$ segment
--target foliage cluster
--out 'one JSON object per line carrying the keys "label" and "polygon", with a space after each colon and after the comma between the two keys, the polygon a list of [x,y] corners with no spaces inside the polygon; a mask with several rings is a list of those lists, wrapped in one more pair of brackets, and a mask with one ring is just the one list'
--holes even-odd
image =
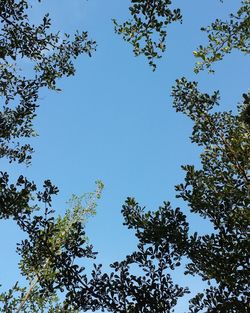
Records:
{"label": "foliage cluster", "polygon": [[[124,225],[134,230],[138,241],[137,249],[123,260],[111,264],[112,273],[105,273],[100,265],[94,265],[90,278],[77,261],[83,258],[95,258],[96,253],[88,242],[85,232],[86,217],[95,213],[96,201],[100,196],[103,185],[97,181],[97,191],[80,197],[73,196],[69,204],[71,208],[62,216],[57,216],[52,206],[52,197],[58,194],[58,189],[48,180],[44,182],[43,190],[39,191],[35,183],[21,175],[14,184],[7,172],[0,172],[0,219],[13,219],[25,235],[25,239],[18,244],[17,251],[21,259],[19,265],[21,273],[30,285],[23,287],[17,283],[9,290],[0,294],[1,312],[69,312],[105,310],[118,313],[161,313],[173,312],[179,298],[189,293],[188,287],[175,284],[171,274],[179,268],[185,268],[185,275],[199,275],[209,287],[189,300],[189,312],[249,312],[249,294],[248,283],[249,265],[250,151],[250,96],[248,92],[243,94],[243,101],[236,116],[231,111],[221,112],[215,109],[221,99],[217,90],[211,95],[199,91],[198,84],[181,77],[171,91],[175,110],[184,114],[193,121],[192,141],[203,149],[200,158],[202,166],[198,169],[191,165],[184,165],[185,181],[176,186],[177,196],[187,203],[190,211],[210,221],[214,231],[205,235],[191,232],[187,218],[181,208],[174,208],[166,201],[158,210],[148,211],[140,206],[134,198],[128,198],[123,207]],[[36,115],[39,91],[43,88],[58,90],[56,83],[59,78],[75,74],[73,60],[81,54],[91,55],[95,48],[95,42],[89,39],[87,32],[76,33],[71,40],[69,34],[62,38],[60,33],[50,33],[51,20],[47,14],[37,27],[31,23],[27,12],[31,8],[28,0],[0,0],[0,7],[0,69],[1,73],[0,92],[2,103],[0,115],[0,156],[9,160],[29,164],[33,150],[26,139],[35,135],[33,120]],[[170,9],[171,0],[131,0],[131,19],[120,25],[114,20],[115,31],[133,46],[135,55],[144,55],[155,70],[154,58],[159,58],[164,50],[168,24],[182,19],[180,9]],[[194,54],[202,61],[196,64],[195,72],[209,67],[235,49],[249,54],[249,22],[250,0],[244,0],[236,14],[232,14],[229,21],[216,20],[209,28],[204,28],[208,35],[209,46],[199,48]],[[24,77],[19,69],[24,59],[33,64],[33,76]]]}

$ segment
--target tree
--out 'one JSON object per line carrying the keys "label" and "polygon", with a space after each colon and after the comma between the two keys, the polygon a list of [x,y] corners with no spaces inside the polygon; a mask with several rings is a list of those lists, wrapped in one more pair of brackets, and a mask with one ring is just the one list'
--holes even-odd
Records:
{"label": "tree", "polygon": [[[88,292],[94,291],[93,305],[97,303],[110,312],[172,312],[178,299],[188,292],[188,288],[174,285],[170,273],[182,264],[186,268],[185,275],[199,275],[209,286],[201,293],[190,299],[189,312],[249,312],[249,302],[248,278],[249,272],[249,246],[250,170],[249,93],[243,94],[243,104],[239,106],[237,115],[230,112],[220,112],[214,107],[219,104],[219,91],[215,92],[211,95],[199,91],[197,82],[189,82],[185,77],[176,81],[172,94],[176,111],[184,113],[193,121],[194,125],[191,140],[204,149],[200,156],[201,168],[197,169],[190,164],[182,167],[186,173],[185,182],[176,186],[177,196],[185,201],[192,212],[198,214],[211,223],[214,231],[205,235],[190,232],[187,218],[179,208],[173,209],[168,202],[154,212],[146,211],[132,198],[128,198],[122,211],[125,220],[124,224],[134,229],[139,242],[137,250],[122,261],[113,263],[110,267],[115,269],[111,274],[101,273],[101,266],[97,266],[88,285],[69,300],[79,309],[83,309],[81,303],[85,303]],[[203,61],[196,64],[195,72],[208,68],[216,61],[220,60],[234,48],[249,54],[249,1],[242,1],[242,5],[236,15],[232,14],[229,22],[216,20],[210,28],[202,29],[208,32],[209,44],[207,48],[201,47],[194,55]],[[125,23],[120,29],[121,34],[125,32],[124,39],[136,45],[128,35],[134,25]],[[140,10],[149,3],[142,1],[135,14],[139,14]],[[134,271],[135,267],[139,267],[141,275]]]}
{"label": "tree", "polygon": [[[154,212],[146,211],[132,198],[128,198],[123,208],[122,212],[127,226],[134,229],[139,242],[137,251],[127,256],[123,262],[115,262],[111,266],[116,271],[109,274],[102,274],[100,266],[93,272],[93,276],[89,283],[89,287],[80,291],[71,301],[78,309],[82,309],[81,304],[86,302],[85,297],[89,288],[94,291],[94,303],[97,299],[102,308],[112,312],[172,312],[179,298],[188,292],[188,288],[179,286],[173,283],[170,273],[182,264],[186,267],[185,275],[198,275],[208,283],[208,288],[190,299],[189,313],[206,312],[248,312],[249,306],[248,298],[249,250],[249,229],[250,185],[249,171],[250,167],[249,159],[250,151],[250,126],[242,120],[240,115],[234,115],[230,112],[218,112],[213,110],[219,99],[219,92],[209,95],[198,90],[196,82],[189,82],[182,77],[173,89],[174,105],[177,112],[182,112],[192,119],[194,124],[191,140],[195,143],[204,148],[201,157],[201,169],[196,169],[191,165],[186,165],[182,167],[186,173],[185,182],[176,186],[177,196],[183,199],[189,206],[191,211],[210,221],[214,230],[211,234],[201,235],[197,233],[190,233],[188,220],[179,208],[173,209],[168,202]],[[142,275],[135,274],[134,269],[137,265],[142,271]],[[185,259],[189,259],[187,265]]]}
{"label": "tree", "polygon": [[139,0],[132,0],[129,9],[132,18],[128,20],[121,24],[120,24],[114,19],[115,32],[123,37],[124,40],[130,43],[133,47],[134,56],[144,55],[149,60],[149,64],[154,71],[156,68],[155,59],[159,59],[166,48],[167,26],[172,23],[178,21],[182,21],[182,16],[179,8],[172,10],[170,6],[173,1],[167,0],[157,0],[151,1],[147,0],[143,1]]}
{"label": "tree", "polygon": [[[103,184],[99,182],[95,193],[86,194],[83,198],[72,197],[71,208],[63,217],[56,217],[51,206],[52,197],[58,193],[58,189],[48,180],[44,182],[44,190],[38,191],[35,183],[30,181],[22,175],[18,178],[16,183],[11,183],[11,179],[8,173],[0,172],[0,219],[13,219],[17,225],[26,235],[26,239],[19,244],[17,250],[21,258],[19,265],[22,274],[29,282],[30,286],[21,287],[18,283],[7,292],[3,292],[0,297],[1,305],[0,312],[43,312],[47,309],[50,313],[62,311],[60,301],[56,301],[58,297],[58,292],[70,291],[74,285],[74,277],[81,274],[83,269],[76,264],[75,259],[79,257],[94,258],[95,254],[92,250],[92,246],[88,244],[84,229],[87,215],[94,214],[96,198],[99,198]],[[51,21],[48,14],[44,16],[40,24],[36,26],[30,22],[28,13],[31,8],[31,2],[24,0],[5,0],[0,2],[0,19],[1,23],[0,40],[0,73],[1,77],[0,86],[0,92],[2,104],[0,115],[0,157],[30,165],[33,148],[25,141],[36,134],[32,124],[38,107],[39,91],[43,88],[58,90],[56,83],[60,77],[74,75],[75,69],[72,60],[84,53],[90,56],[95,49],[95,42],[88,39],[88,32],[77,32],[72,41],[67,33],[64,37],[57,33],[50,33]],[[33,65],[33,72],[24,74],[22,67],[22,59]],[[86,201],[84,207],[82,201]]]}
{"label": "tree", "polygon": [[[44,190],[39,192],[35,184],[22,176],[12,185],[8,173],[0,173],[0,218],[12,218],[28,237],[17,248],[21,257],[20,268],[22,273],[30,282],[30,287],[15,286],[0,296],[3,312],[72,312],[102,309],[117,313],[134,312],[172,312],[179,298],[188,293],[188,287],[175,285],[170,274],[182,264],[186,267],[186,274],[201,276],[210,286],[190,300],[190,312],[248,312],[248,254],[250,188],[249,93],[243,94],[243,105],[239,107],[239,114],[235,115],[231,112],[218,112],[213,108],[219,103],[219,92],[209,95],[198,90],[198,83],[183,78],[177,80],[172,93],[176,110],[185,114],[194,122],[192,141],[204,148],[201,158],[201,169],[196,169],[191,165],[182,166],[186,173],[185,182],[176,186],[177,196],[186,201],[191,210],[211,222],[215,232],[204,235],[190,232],[187,218],[180,208],[173,209],[168,201],[156,211],[146,211],[132,198],[128,198],[123,207],[124,224],[135,230],[138,241],[138,248],[123,260],[112,264],[113,273],[103,273],[100,265],[95,265],[90,278],[84,273],[84,269],[75,262],[75,258],[94,258],[95,254],[87,243],[84,227],[85,221],[84,216],[92,213],[103,186],[99,182],[96,193],[87,195],[87,204],[82,206],[82,200],[74,196],[72,208],[62,217],[55,217],[51,204],[52,196],[58,194],[58,189],[49,181],[45,181]],[[0,42],[1,72],[0,92],[4,103],[0,118],[0,155],[12,161],[30,164],[32,148],[28,143],[23,144],[23,140],[35,135],[32,123],[36,113],[39,90],[44,87],[58,91],[56,83],[58,78],[75,74],[72,59],[83,53],[92,54],[96,43],[88,39],[87,33],[77,34],[71,42],[68,34],[63,40],[58,34],[50,34],[49,29],[51,22],[47,14],[39,26],[32,25],[28,18],[29,1],[0,1],[0,15],[2,26]],[[164,50],[168,24],[182,19],[180,9],[170,9],[171,0],[132,0],[130,10],[132,19],[121,24],[114,20],[115,31],[133,46],[135,56],[144,55],[155,70],[155,59],[159,58]],[[202,29],[208,33],[209,46],[201,47],[193,54],[202,60],[195,67],[196,72],[205,68],[209,69],[214,62],[220,60],[234,48],[249,54],[249,0],[244,0],[237,13],[231,15],[229,22],[217,20],[208,28]],[[17,63],[24,58],[34,63],[33,77],[24,77],[19,73]],[[46,208],[42,213],[41,204]]]}
{"label": "tree", "polygon": [[202,167],[198,170],[189,165],[183,167],[186,173],[185,183],[177,186],[178,196],[188,203],[190,210],[209,220],[213,225],[214,233],[199,237],[197,233],[190,236],[187,251],[187,255],[191,261],[187,266],[186,273],[199,275],[208,282],[215,281],[216,285],[209,288],[191,300],[190,312],[199,312],[205,308],[208,312],[248,312],[248,306],[247,296],[248,292],[248,264],[249,248],[247,243],[249,238],[249,231],[250,182],[249,175],[250,135],[248,125],[241,121],[239,116],[235,116],[230,112],[210,112],[218,102],[220,93],[216,92],[211,96],[200,93],[195,82],[188,82],[184,79],[177,81],[177,86],[173,89],[174,105],[176,109],[190,117],[195,122],[191,140],[204,148],[201,158]]}
{"label": "tree", "polygon": [[[76,287],[76,279],[85,279],[84,268],[78,265],[75,258],[94,258],[96,253],[92,252],[92,246],[88,244],[88,241],[84,230],[86,221],[89,215],[95,214],[96,200],[100,198],[100,194],[103,187],[102,182],[97,182],[97,188],[96,192],[86,194],[81,197],[73,196],[69,203],[70,209],[62,216],[55,217],[54,212],[56,211],[51,207],[52,196],[58,194],[58,189],[52,185],[50,181],[45,181],[44,186],[44,191],[40,191],[36,192],[36,186],[20,176],[17,185],[23,189],[17,190],[14,185],[8,186],[8,176],[5,174],[5,181],[1,180],[1,185],[2,191],[5,197],[2,202],[2,207],[1,218],[6,218],[5,212],[8,211],[8,218],[12,217],[16,222],[18,227],[26,234],[26,238],[17,247],[17,251],[21,258],[19,263],[19,267],[22,275],[26,278],[29,283],[28,287],[20,287],[18,283],[14,285],[12,289],[0,295],[0,300],[2,303],[1,312],[44,312],[47,308],[49,312],[62,312],[62,306],[58,298],[62,292],[69,292]],[[9,217],[11,205],[13,210],[13,215]],[[14,196],[14,201],[10,202],[7,201]],[[14,208],[11,204],[15,204]]]}
{"label": "tree", "polygon": [[[88,39],[88,32],[76,33],[72,41],[67,33],[63,39],[59,32],[54,34],[50,32],[51,21],[48,14],[44,16],[42,22],[37,26],[33,25],[29,20],[28,11],[31,7],[29,1],[23,0],[19,1],[11,0],[0,2],[1,35],[0,40],[0,55],[1,59],[0,72],[1,76],[0,89],[3,105],[0,117],[1,132],[0,135],[0,156],[7,158],[11,161],[25,162],[29,163],[31,159],[32,148],[28,143],[20,144],[21,139],[35,136],[35,132],[32,126],[32,122],[36,114],[36,110],[38,106],[38,96],[41,88],[48,88],[53,90],[57,90],[56,82],[60,77],[74,75],[75,69],[72,60],[84,53],[90,55],[95,49],[95,42]],[[21,59],[28,60],[33,66],[33,74],[23,75]]]}
{"label": "tree", "polygon": [[[163,53],[166,49],[167,28],[169,24],[178,21],[182,22],[182,14],[180,8],[172,9],[171,5],[173,1],[167,0],[131,0],[132,5],[129,8],[131,18],[120,25],[114,18],[115,32],[122,36],[124,40],[130,43],[133,47],[134,56],[144,55],[149,61],[149,65],[155,70],[156,66],[155,60],[161,58]],[[241,5],[236,13],[231,13],[229,21],[223,21],[217,18],[210,26],[201,28],[202,31],[207,33],[209,43],[207,47],[199,46],[198,50],[193,52],[194,56],[200,59],[196,64],[194,70],[197,73],[206,68],[213,72],[211,68],[214,62],[222,60],[226,54],[230,53],[235,49],[246,54],[250,53],[249,39],[250,33],[250,23],[249,0],[242,0]]]}
{"label": "tree", "polygon": [[208,36],[209,43],[207,47],[200,46],[198,50],[194,52],[195,57],[202,59],[198,63],[197,61],[194,71],[197,73],[205,68],[209,69],[210,72],[214,72],[211,68],[212,64],[215,62],[223,59],[225,55],[231,53],[232,50],[235,49],[242,52],[246,54],[250,54],[250,45],[249,41],[250,31],[250,21],[249,0],[241,0],[242,5],[236,13],[231,13],[229,21],[222,21],[218,19],[207,28],[202,28],[201,30],[206,32]]}

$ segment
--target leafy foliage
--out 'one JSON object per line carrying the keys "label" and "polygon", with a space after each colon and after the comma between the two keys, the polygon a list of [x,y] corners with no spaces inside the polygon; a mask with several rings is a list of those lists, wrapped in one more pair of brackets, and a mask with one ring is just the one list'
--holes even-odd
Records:
{"label": "leafy foliage", "polygon": [[249,266],[249,248],[250,168],[249,156],[250,152],[250,130],[247,124],[241,120],[240,115],[235,115],[231,112],[216,112],[214,106],[219,104],[219,91],[215,92],[211,95],[198,91],[198,82],[189,82],[182,77],[173,88],[174,106],[178,112],[182,112],[192,120],[194,124],[191,140],[204,149],[201,155],[201,168],[197,169],[191,165],[186,165],[182,167],[186,173],[185,182],[176,186],[177,196],[186,202],[191,211],[199,215],[210,222],[214,230],[207,234],[190,233],[187,219],[180,208],[173,209],[168,202],[154,212],[146,211],[132,198],[128,198],[122,211],[125,220],[124,224],[134,230],[139,242],[136,251],[126,257],[123,261],[115,262],[110,266],[115,270],[109,274],[101,272],[101,265],[96,267],[87,286],[79,291],[70,301],[79,309],[84,309],[82,305],[92,297],[92,309],[102,308],[112,312],[173,312],[179,298],[188,293],[188,288],[179,286],[173,283],[171,276],[171,271],[176,271],[181,264],[185,269],[185,275],[198,275],[208,284],[207,288],[190,299],[189,313],[206,312],[248,312],[249,306],[248,302],[249,294],[248,286]]}
{"label": "leafy foliage", "polygon": [[207,47],[199,46],[198,50],[194,52],[194,56],[201,59],[201,61],[197,62],[195,68],[195,72],[197,73],[205,68],[209,69],[210,73],[214,71],[210,68],[214,62],[222,60],[225,55],[231,53],[232,49],[236,49],[246,54],[250,53],[250,0],[243,0],[242,5],[239,9],[236,14],[231,14],[229,21],[222,21],[218,19],[207,28],[203,28],[200,30],[207,32],[208,36],[209,43]]}
{"label": "leafy foliage", "polygon": [[[6,292],[0,294],[0,302],[4,304],[0,308],[0,312],[9,313],[21,311],[25,313],[31,313],[29,312],[36,313],[60,313],[65,312],[62,305],[57,297],[51,295],[46,297],[42,297],[35,286],[31,291],[24,287],[20,287],[17,282],[13,287]],[[20,309],[20,303],[22,303],[23,299],[28,293],[29,297],[28,300],[23,305]],[[67,312],[72,313],[77,313],[77,311],[69,309]]]}
{"label": "leafy foliage", "polygon": [[[186,202],[191,212],[197,214],[211,223],[213,231],[206,234],[191,233],[187,217],[180,208],[172,208],[168,201],[156,211],[146,211],[132,198],[128,198],[123,207],[124,225],[134,230],[138,241],[137,249],[122,260],[113,263],[108,273],[102,272],[102,265],[95,265],[89,278],[78,261],[84,258],[94,259],[96,255],[85,234],[85,223],[88,216],[93,214],[103,186],[101,182],[97,182],[97,191],[80,197],[73,196],[69,203],[70,209],[62,216],[57,216],[52,206],[52,197],[58,194],[58,189],[48,180],[44,182],[43,190],[39,191],[35,183],[22,176],[13,184],[7,172],[0,172],[0,219],[13,219],[26,236],[16,247],[20,258],[19,268],[22,274],[29,282],[28,286],[21,286],[17,283],[9,290],[0,294],[0,312],[69,312],[105,310],[118,313],[164,313],[173,312],[179,298],[189,293],[189,288],[174,284],[172,272],[184,269],[186,275],[197,275],[207,282],[207,288],[190,299],[189,313],[206,312],[249,312],[249,294],[248,285],[249,267],[250,149],[250,94],[244,93],[238,116],[230,112],[219,112],[216,108],[220,99],[218,90],[211,95],[199,91],[197,82],[189,82],[185,77],[176,81],[172,94],[176,111],[186,114],[194,123],[191,141],[203,148],[200,169],[190,165],[181,166],[186,173],[184,182],[176,186],[177,196]],[[90,40],[86,32],[75,34],[72,41],[68,35],[62,38],[59,33],[50,33],[51,20],[47,14],[38,27],[30,23],[27,12],[31,7],[27,0],[0,1],[0,18],[2,25],[0,33],[0,69],[1,73],[0,92],[3,105],[0,115],[0,157],[5,157],[11,161],[30,164],[32,147],[23,140],[35,135],[33,120],[36,114],[38,97],[41,87],[58,91],[57,78],[73,75],[75,71],[73,59],[84,53],[91,55],[96,43]],[[133,46],[135,55],[145,55],[155,70],[154,60],[161,57],[161,53],[165,50],[166,28],[169,24],[182,18],[179,9],[170,10],[171,1],[132,0],[130,11],[132,19],[120,25],[114,20],[115,31]],[[212,64],[234,49],[249,53],[249,0],[244,0],[236,15],[231,15],[229,23],[217,20],[207,29],[209,42],[208,48],[200,47],[195,56],[202,59],[195,69],[196,73],[205,67],[209,69]],[[24,77],[19,69],[25,59],[33,65],[33,73]]]}
{"label": "leafy foliage", "polygon": [[243,94],[243,98],[244,98],[242,110],[240,116],[240,117],[243,122],[250,127],[250,92],[247,94]]}
{"label": "leafy foliage", "polygon": [[[26,307],[32,305],[45,309],[47,304],[50,304],[52,310],[54,301],[61,293],[66,292],[66,298],[76,287],[80,279],[85,278],[84,268],[78,265],[75,260],[79,258],[95,258],[95,254],[92,250],[92,246],[87,244],[87,238],[84,230],[87,217],[95,213],[96,200],[100,198],[101,191],[103,187],[102,182],[97,182],[97,188],[96,192],[87,194],[80,198],[74,196],[71,202],[72,207],[66,213],[63,217],[59,216],[55,217],[54,210],[51,206],[52,196],[58,194],[58,189],[52,185],[50,181],[45,181],[43,191],[38,191],[34,183],[30,183],[26,180],[19,178],[16,188],[12,185],[8,186],[9,180],[8,175],[5,173],[1,183],[2,190],[11,192],[5,192],[5,200],[2,204],[6,205],[2,217],[7,218],[13,218],[22,231],[26,234],[26,238],[17,246],[17,251],[21,258],[19,265],[22,274],[29,282],[30,286],[27,291],[27,287],[22,288],[16,285],[7,293],[3,293],[0,299],[3,304],[3,312],[12,312],[14,307],[18,307],[18,313]],[[11,206],[12,200],[15,205],[22,205],[18,211]],[[22,292],[18,298],[14,297],[17,292]],[[14,195],[18,195],[18,199],[12,197],[14,189]],[[60,302],[56,305],[59,311]],[[86,201],[83,207],[82,200]],[[23,192],[29,190],[29,194]],[[25,186],[29,185],[29,189]]]}
{"label": "leafy foliage", "polygon": [[218,101],[219,95],[217,91],[211,96],[203,94],[198,91],[196,82],[189,82],[184,78],[177,81],[177,85],[173,88],[174,106],[177,110],[187,115],[194,121],[194,125],[191,140],[205,149],[201,156],[201,162],[202,168],[198,170],[189,165],[182,167],[186,172],[185,183],[177,186],[178,196],[188,203],[191,211],[210,221],[214,229],[212,234],[200,236],[195,233],[190,238],[188,254],[191,261],[187,266],[186,274],[197,274],[210,283],[215,281],[216,285],[205,290],[204,294],[200,294],[192,300],[190,308],[191,312],[200,312],[203,308],[210,312],[247,312],[248,308],[247,297],[248,293],[249,247],[248,243],[249,237],[250,179],[249,175],[250,169],[249,157],[250,153],[250,135],[249,128],[236,116],[229,112],[210,112]]}
{"label": "leafy foliage", "polygon": [[135,56],[144,55],[148,60],[151,67],[155,70],[156,66],[154,59],[161,58],[163,52],[165,51],[166,47],[165,43],[167,35],[167,26],[171,23],[177,21],[181,21],[182,17],[179,9],[175,9],[171,10],[170,7],[172,1],[168,0],[131,0],[132,4],[129,9],[132,18],[119,25],[115,19],[113,20],[115,27],[115,32],[122,36],[124,40],[133,45],[133,51]]}
{"label": "leafy foliage", "polygon": [[[26,238],[18,246],[17,250],[21,259],[19,265],[21,272],[29,282],[29,287],[16,284],[9,291],[2,293],[0,298],[1,304],[0,310],[4,312],[63,312],[63,306],[56,299],[59,294],[70,292],[74,285],[76,276],[80,277],[84,269],[75,263],[75,259],[81,257],[94,258],[95,254],[87,243],[87,238],[84,231],[85,223],[85,217],[94,213],[95,205],[95,199],[100,197],[100,193],[103,186],[99,181],[96,193],[88,194],[81,198],[73,197],[71,201],[71,210],[67,211],[65,216],[56,218],[54,210],[51,206],[52,196],[58,194],[58,189],[48,180],[44,182],[44,191],[38,191],[36,184],[21,175],[15,183],[11,183],[8,173],[0,172],[0,219],[13,219],[25,234]],[[1,23],[0,38],[0,93],[2,105],[0,113],[0,158],[6,158],[11,162],[15,161],[22,163],[30,164],[33,150],[30,144],[25,142],[28,138],[36,135],[33,124],[38,106],[39,91],[43,88],[59,91],[56,81],[61,77],[74,75],[75,71],[73,60],[83,53],[90,56],[95,49],[95,42],[88,39],[88,32],[76,33],[72,40],[68,34],[61,36],[59,32],[55,33],[50,32],[51,21],[48,14],[44,16],[40,24],[36,26],[30,22],[28,13],[32,8],[32,4],[25,0],[0,1],[0,19]],[[34,69],[28,72],[23,69],[26,62]],[[81,203],[86,200],[85,206]]]}
{"label": "leafy foliage", "polygon": [[[42,22],[36,26],[30,23],[27,11],[31,9],[31,4],[25,0],[2,0],[0,3],[0,19],[1,23],[0,38],[0,74],[1,78],[0,85],[0,94],[3,104],[0,114],[0,157],[9,158],[10,161],[14,161],[30,163],[31,157],[33,150],[29,143],[21,143],[21,139],[31,137],[36,135],[32,125],[38,105],[37,101],[40,89],[45,87],[54,90],[59,90],[56,85],[58,78],[74,75],[75,69],[72,60],[84,53],[90,55],[95,49],[95,42],[88,39],[88,32],[76,33],[72,41],[67,33],[63,39],[60,33],[50,33],[51,21],[48,14],[44,16]],[[22,65],[24,60],[32,65],[34,70],[32,74],[24,76],[22,69]]]}
{"label": "leafy foliage", "polygon": [[[119,313],[128,312],[140,312],[149,313],[170,312],[176,304],[178,299],[188,292],[187,288],[181,287],[174,283],[168,270],[173,270],[180,265],[181,257],[187,238],[188,225],[183,214],[178,209],[172,210],[169,203],[164,203],[164,206],[156,212],[145,212],[133,198],[128,198],[123,208],[122,212],[125,219],[125,224],[130,228],[135,229],[137,237],[139,241],[136,251],[127,256],[125,260],[111,264],[113,271],[109,274],[101,272],[101,265],[95,267],[92,273],[92,279],[70,299],[70,303],[74,303],[75,307],[80,310],[86,310],[85,303],[90,301],[92,310],[101,309]],[[178,232],[178,237],[172,237],[173,228]]]}

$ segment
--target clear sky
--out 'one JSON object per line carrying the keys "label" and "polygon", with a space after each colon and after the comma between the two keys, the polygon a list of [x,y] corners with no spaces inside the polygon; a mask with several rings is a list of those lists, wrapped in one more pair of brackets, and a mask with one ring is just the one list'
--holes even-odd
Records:
{"label": "clear sky", "polygon": [[[55,198],[54,206],[58,213],[63,213],[66,207],[66,202],[73,193],[80,195],[95,188],[95,180],[100,179],[104,182],[105,188],[97,209],[97,215],[88,222],[87,233],[96,250],[99,254],[97,262],[103,263],[106,268],[112,262],[120,259],[133,250],[136,244],[133,234],[122,225],[121,207],[127,196],[134,196],[141,205],[154,210],[165,200],[170,200],[173,206],[180,206],[188,216],[192,230],[203,232],[209,229],[209,225],[201,219],[188,213],[186,205],[175,199],[174,185],[182,182],[184,174],[180,168],[181,164],[195,164],[199,166],[199,151],[189,140],[192,124],[187,118],[177,113],[172,109],[171,88],[176,78],[183,76],[200,82],[200,87],[203,91],[208,92],[219,89],[221,93],[221,108],[236,109],[237,103],[241,101],[241,94],[249,88],[249,60],[238,53],[233,53],[215,66],[216,72],[214,76],[204,72],[198,75],[193,74],[194,59],[192,52],[200,44],[205,42],[206,36],[198,29],[209,24],[217,17],[227,18],[229,12],[237,7],[240,1],[227,1],[223,4],[217,0],[209,0],[175,1],[182,9],[184,20],[182,25],[176,24],[170,26],[167,41],[167,51],[158,63],[157,72],[152,72],[143,57],[135,58],[132,53],[132,48],[114,33],[111,19],[116,18],[121,21],[127,18],[129,1],[125,0],[90,0],[45,0],[39,5],[34,0],[33,19],[38,22],[43,12],[50,11],[54,29],[73,33],[76,29],[89,31],[89,36],[97,41],[98,47],[92,58],[83,55],[76,62],[77,71],[75,76],[59,82],[59,86],[64,90],[60,93],[46,92],[41,93],[40,106],[35,124],[39,136],[32,141],[35,149],[32,166],[27,168],[16,165],[7,165],[3,160],[1,170],[7,170],[15,177],[22,173],[41,186],[44,179],[50,178],[60,189],[60,195]],[[10,222],[3,222],[0,231],[1,241],[0,282],[7,286],[13,285],[18,278],[16,267],[15,243],[21,239],[21,235]],[[175,274],[175,278],[182,284],[192,284],[191,290],[200,290],[201,286],[200,281]],[[185,304],[184,299],[179,306],[178,312],[184,312]]]}

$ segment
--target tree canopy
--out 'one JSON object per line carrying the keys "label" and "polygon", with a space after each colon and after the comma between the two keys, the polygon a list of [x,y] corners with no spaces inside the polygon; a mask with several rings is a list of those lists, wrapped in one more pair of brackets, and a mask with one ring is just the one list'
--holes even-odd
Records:
{"label": "tree canopy", "polygon": [[[14,183],[8,172],[0,172],[0,218],[12,219],[25,234],[24,239],[17,245],[20,272],[29,283],[24,287],[18,283],[0,295],[0,312],[72,312],[104,310],[119,313],[161,313],[173,312],[179,299],[189,294],[189,286],[180,286],[175,283],[172,273],[183,267],[186,275],[200,276],[207,284],[207,288],[189,299],[189,312],[249,312],[249,289],[248,285],[249,267],[250,149],[250,96],[247,90],[242,96],[242,103],[238,107],[238,113],[219,110],[220,96],[219,90],[211,94],[200,91],[198,82],[181,77],[172,88],[173,107],[193,121],[191,141],[202,149],[200,156],[201,166],[182,165],[185,175],[184,182],[175,186],[176,196],[186,203],[191,212],[209,221],[213,230],[204,235],[191,231],[188,218],[181,207],[174,208],[168,201],[155,210],[148,211],[132,197],[128,197],[122,208],[124,225],[133,230],[137,239],[137,248],[122,260],[113,262],[109,272],[102,269],[102,265],[94,264],[91,275],[87,274],[84,267],[77,262],[83,258],[94,259],[96,255],[85,233],[86,218],[95,213],[96,202],[100,197],[104,185],[98,180],[96,191],[79,197],[73,196],[69,204],[69,210],[59,217],[52,206],[52,198],[58,194],[58,188],[49,180],[44,181],[43,190],[39,191],[35,183],[22,175]],[[44,87],[58,92],[57,79],[75,74],[74,60],[82,54],[92,55],[96,48],[96,41],[89,39],[88,31],[78,32],[73,36],[50,31],[51,21],[49,15],[45,15],[41,23],[36,26],[29,20],[30,1],[23,0],[0,1],[0,69],[1,73],[0,92],[2,105],[0,115],[0,157],[11,161],[30,165],[33,149],[27,139],[37,135],[32,124],[37,113],[39,93]],[[131,18],[121,23],[114,19],[114,30],[132,45],[134,56],[144,55],[154,70],[166,47],[168,24],[182,20],[181,8],[172,8],[172,0],[132,0],[129,9]],[[204,69],[212,71],[212,65],[234,50],[249,54],[250,0],[243,0],[237,12],[231,14],[228,21],[216,20],[208,27],[202,29],[208,35],[208,46],[200,46],[194,54],[199,60],[193,69],[197,73]],[[24,59],[32,64],[33,72],[26,72],[22,67]]]}

